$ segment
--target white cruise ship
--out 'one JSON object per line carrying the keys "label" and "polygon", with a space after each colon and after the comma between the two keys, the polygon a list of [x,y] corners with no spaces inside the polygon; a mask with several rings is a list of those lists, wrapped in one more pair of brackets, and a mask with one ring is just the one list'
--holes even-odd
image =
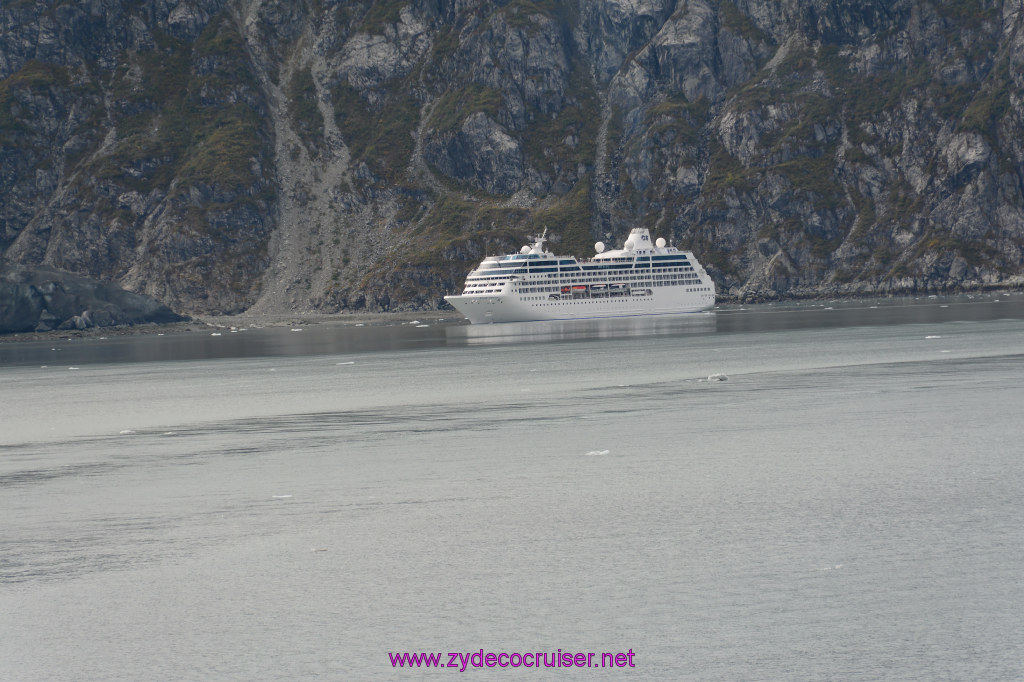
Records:
{"label": "white cruise ship", "polygon": [[446,300],[474,324],[485,323],[583,319],[677,314],[702,311],[714,307],[716,286],[692,253],[668,246],[662,237],[653,245],[647,228],[635,228],[631,232],[622,250],[605,251],[601,241],[594,245],[597,253],[590,261],[567,256],[556,256],[544,249],[546,232],[516,254],[488,257],[468,275],[462,295],[444,296]]}

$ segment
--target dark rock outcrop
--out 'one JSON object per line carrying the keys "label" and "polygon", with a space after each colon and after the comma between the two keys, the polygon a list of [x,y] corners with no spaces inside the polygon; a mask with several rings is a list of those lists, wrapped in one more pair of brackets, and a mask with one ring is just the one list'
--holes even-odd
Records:
{"label": "dark rock outcrop", "polygon": [[58,271],[47,267],[15,267],[0,267],[0,333],[78,329],[152,323],[162,324],[188,320],[186,316],[179,315],[152,298],[126,291],[114,284]]}

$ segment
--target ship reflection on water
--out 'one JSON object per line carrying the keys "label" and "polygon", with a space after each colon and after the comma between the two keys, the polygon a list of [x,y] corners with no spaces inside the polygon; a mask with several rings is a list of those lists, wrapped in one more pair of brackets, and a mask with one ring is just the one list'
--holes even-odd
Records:
{"label": "ship reflection on water", "polygon": [[716,329],[716,314],[712,312],[659,316],[636,316],[616,318],[514,322],[486,325],[465,325],[445,327],[445,333],[449,343],[482,344],[541,342],[603,338],[623,338],[637,336],[693,334],[714,333]]}

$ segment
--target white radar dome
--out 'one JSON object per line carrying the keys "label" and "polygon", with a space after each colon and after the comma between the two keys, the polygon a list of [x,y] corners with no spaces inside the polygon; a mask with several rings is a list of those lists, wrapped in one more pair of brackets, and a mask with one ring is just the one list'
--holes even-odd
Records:
{"label": "white radar dome", "polygon": [[602,253],[605,249],[605,245],[604,243],[599,241],[600,242],[596,242],[594,247],[597,254],[598,253]]}
{"label": "white radar dome", "polygon": [[634,249],[635,245],[634,240],[630,239],[625,242],[625,249],[630,251]]}
{"label": "white radar dome", "polygon": [[529,245],[525,245],[521,248],[520,253],[523,254],[527,254],[530,252],[531,248]]}
{"label": "white radar dome", "polygon": [[656,246],[659,248],[664,248],[666,245],[666,240],[663,238],[658,238],[656,242]]}

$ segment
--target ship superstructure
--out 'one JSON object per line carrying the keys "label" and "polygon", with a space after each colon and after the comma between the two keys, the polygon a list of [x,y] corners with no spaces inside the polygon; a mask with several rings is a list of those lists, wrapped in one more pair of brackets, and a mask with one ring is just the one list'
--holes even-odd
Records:
{"label": "ship superstructure", "polygon": [[662,237],[653,244],[647,228],[634,228],[621,249],[606,252],[601,241],[595,245],[596,254],[591,260],[579,260],[570,256],[556,256],[545,249],[546,231],[516,254],[486,257],[468,276],[462,295],[444,296],[446,300],[475,324],[484,323],[680,314],[707,310],[715,304],[715,285],[693,254],[667,245]]}

